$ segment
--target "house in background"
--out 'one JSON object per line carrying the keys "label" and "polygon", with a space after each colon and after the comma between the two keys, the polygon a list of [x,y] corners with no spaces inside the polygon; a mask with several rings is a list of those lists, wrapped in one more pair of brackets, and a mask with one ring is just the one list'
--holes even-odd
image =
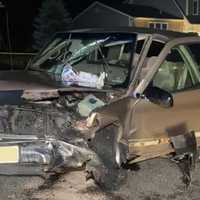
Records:
{"label": "house in background", "polygon": [[150,5],[144,5],[132,4],[130,5],[125,5],[122,7],[127,8],[132,11],[131,12],[134,19],[133,22],[133,26],[140,27],[142,27],[154,29],[169,30],[183,32],[184,30],[184,17],[181,12],[177,7],[174,7],[175,13],[177,14],[175,14],[161,10],[157,8],[149,6]]}
{"label": "house in background", "polygon": [[[200,0],[163,0],[161,3],[161,0],[126,0],[125,3],[129,5],[151,6],[155,8],[165,12],[183,19],[180,31],[187,32],[198,32],[200,35]],[[177,26],[180,24],[178,21]],[[172,29],[169,27],[170,30],[174,30]]]}
{"label": "house in background", "polygon": [[[125,0],[124,3],[128,5],[134,5],[147,6],[152,7],[164,12],[171,14],[173,16],[180,17],[178,18],[182,17],[182,15],[179,10],[177,13],[177,9],[180,9],[178,8],[177,7],[177,2],[173,0]],[[176,0],[182,2],[182,1],[186,1],[184,0]],[[180,5],[184,6],[183,4]]]}
{"label": "house in background", "polygon": [[126,3],[115,5],[110,6],[99,2],[95,2],[82,12],[78,16],[74,18],[73,23],[73,27],[78,28],[104,27],[129,26],[143,27],[150,28],[168,30],[183,32],[196,32],[200,33],[200,0],[164,0],[161,4],[161,0],[127,0]]}
{"label": "house in background", "polygon": [[181,9],[185,16],[187,16],[190,20],[194,20],[198,18],[200,15],[200,0],[125,0],[125,3],[130,5],[135,4],[140,5],[151,6],[158,9],[179,17],[180,17],[180,13],[177,13],[177,6]]}
{"label": "house in background", "polygon": [[132,26],[133,24],[133,17],[127,13],[113,7],[108,6],[99,2],[95,2],[92,4],[73,19],[73,24],[72,26],[76,28],[85,28],[98,27],[125,26]]}
{"label": "house in background", "polygon": [[181,11],[175,4],[171,4],[175,12],[168,12],[161,10],[158,8],[147,5],[129,3],[119,4],[112,5],[112,7],[104,4],[97,1],[92,4],[86,9],[77,16],[73,21],[73,27],[79,28],[102,27],[130,26],[143,27],[153,28],[160,29],[178,31],[184,31],[184,17]]}
{"label": "house in background", "polygon": [[182,11],[188,20],[189,21],[185,21],[185,32],[196,32],[200,33],[200,0],[176,0],[177,4],[179,5],[182,10]]}

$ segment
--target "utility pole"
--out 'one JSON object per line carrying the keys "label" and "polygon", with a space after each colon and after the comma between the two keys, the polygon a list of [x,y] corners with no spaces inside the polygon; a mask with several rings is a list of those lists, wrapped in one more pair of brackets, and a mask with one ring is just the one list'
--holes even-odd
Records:
{"label": "utility pole", "polygon": [[5,8],[5,7],[1,1],[0,4],[0,8]]}
{"label": "utility pole", "polygon": [[0,8],[6,9],[5,10],[6,24],[6,32],[8,44],[9,53],[10,55],[9,57],[11,68],[13,68],[13,61],[12,52],[12,48],[10,36],[10,32],[9,19],[8,11],[3,3],[0,1]]}
{"label": "utility pole", "polygon": [[[4,27],[3,29],[4,21],[5,20],[2,20],[5,18],[3,17],[3,19],[2,19],[0,19],[0,27],[1,25],[0,30],[0,48],[2,49],[4,43],[5,43],[3,35],[4,35],[3,32]],[[0,9],[3,9],[5,7],[0,0]],[[2,18],[3,15],[4,16],[4,14],[2,15],[2,12],[1,14],[0,12],[0,17]]]}

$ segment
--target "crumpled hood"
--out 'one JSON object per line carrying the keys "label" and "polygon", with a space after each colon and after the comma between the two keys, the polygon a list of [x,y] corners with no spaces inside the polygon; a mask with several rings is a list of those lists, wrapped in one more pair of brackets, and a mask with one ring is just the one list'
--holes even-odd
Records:
{"label": "crumpled hood", "polygon": [[59,75],[51,75],[53,74],[37,71],[26,70],[22,70],[16,71],[18,70],[14,71],[0,71],[0,91],[17,90],[52,90],[57,89],[62,92],[63,91],[72,91],[99,92],[113,92],[113,89],[100,89],[85,87],[79,87],[67,86],[63,85],[61,78]]}
{"label": "crumpled hood", "polygon": [[0,90],[17,90],[40,89],[54,89],[62,86],[61,81],[57,80],[53,77],[46,73],[35,71],[28,71],[22,70],[24,71],[1,71],[0,74]]}

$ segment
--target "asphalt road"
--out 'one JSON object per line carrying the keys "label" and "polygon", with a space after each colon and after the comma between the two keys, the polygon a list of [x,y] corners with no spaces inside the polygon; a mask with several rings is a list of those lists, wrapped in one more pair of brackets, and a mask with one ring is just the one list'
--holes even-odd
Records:
{"label": "asphalt road", "polygon": [[0,176],[0,200],[66,200],[130,200],[200,200],[200,163],[197,163],[196,169],[192,173],[192,182],[190,187],[186,188],[181,179],[182,175],[176,164],[171,162],[166,159],[153,159],[155,160],[146,161],[140,164],[140,168],[137,172],[133,171],[129,171],[127,180],[117,191],[113,192],[103,191],[91,181],[86,182],[84,171],[74,171],[61,176],[53,185],[49,185],[47,188],[39,189],[39,187],[43,185],[44,181],[38,177],[10,177]]}

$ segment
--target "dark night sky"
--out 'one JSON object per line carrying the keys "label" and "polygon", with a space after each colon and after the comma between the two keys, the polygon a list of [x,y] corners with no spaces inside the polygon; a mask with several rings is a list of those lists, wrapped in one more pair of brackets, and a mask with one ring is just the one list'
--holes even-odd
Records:
{"label": "dark night sky", "polygon": [[[31,45],[32,40],[33,24],[34,17],[38,14],[38,9],[40,8],[42,0],[0,0],[6,5],[6,9],[8,13],[9,19],[9,23],[12,46],[15,50],[28,50],[28,49]],[[63,0],[66,4],[66,8],[68,9],[71,14],[72,17],[76,16],[77,14],[86,8],[93,2],[96,0]],[[2,32],[5,32],[5,18],[5,9],[1,9],[0,13],[1,19],[0,18]],[[111,5],[115,3],[123,2],[123,0],[99,0],[99,1],[109,5]]]}

